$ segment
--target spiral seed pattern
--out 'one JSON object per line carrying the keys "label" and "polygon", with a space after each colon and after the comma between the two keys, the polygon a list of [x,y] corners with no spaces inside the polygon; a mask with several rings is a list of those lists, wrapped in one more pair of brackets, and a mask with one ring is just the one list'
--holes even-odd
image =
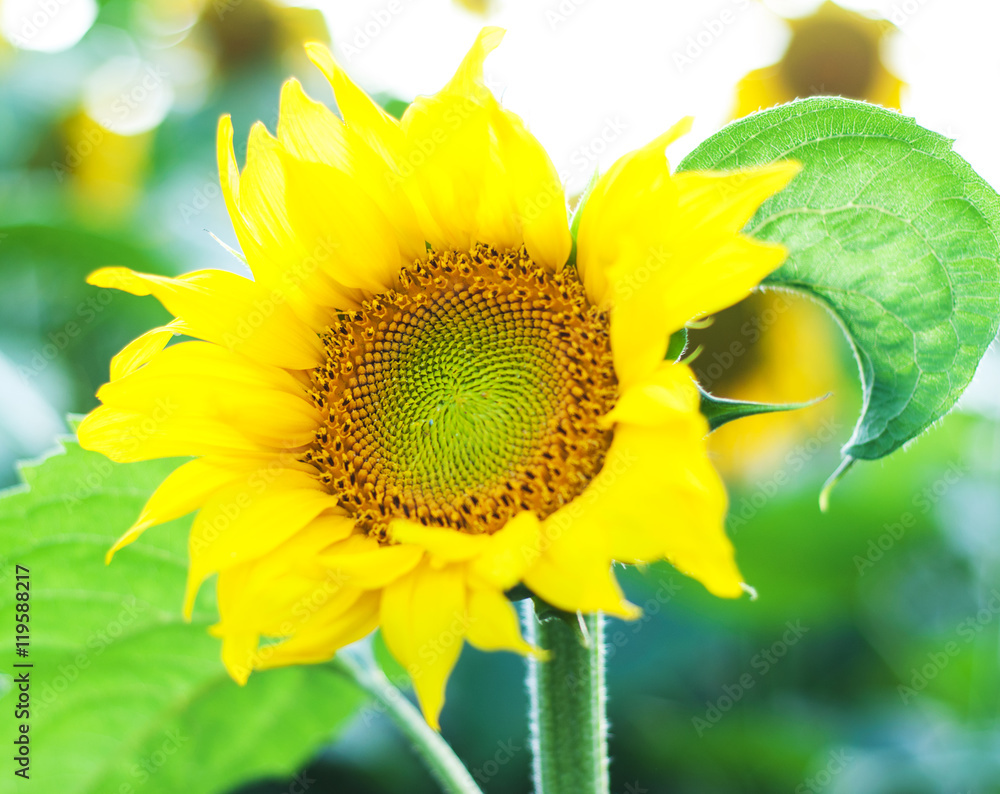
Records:
{"label": "spiral seed pattern", "polygon": [[611,357],[607,315],[588,304],[582,285],[572,267],[551,275],[535,265],[523,249],[501,252],[479,243],[470,252],[430,251],[426,260],[400,272],[400,288],[378,295],[353,314],[343,315],[322,335],[328,360],[313,372],[311,396],[326,418],[304,459],[319,470],[321,479],[368,532],[384,539],[389,521],[398,517],[472,533],[493,532],[521,510],[531,510],[543,518],[580,494],[600,469],[612,435],[596,423],[613,406],[617,389]]}

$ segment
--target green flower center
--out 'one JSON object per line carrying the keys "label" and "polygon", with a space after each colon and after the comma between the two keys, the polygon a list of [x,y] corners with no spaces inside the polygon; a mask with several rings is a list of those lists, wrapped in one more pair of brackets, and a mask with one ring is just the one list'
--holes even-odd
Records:
{"label": "green flower center", "polygon": [[612,407],[616,392],[606,316],[587,304],[583,290],[572,268],[553,275],[540,270],[522,250],[500,253],[481,244],[468,253],[436,252],[400,274],[400,289],[379,295],[329,329],[324,336],[329,361],[313,373],[313,396],[328,418],[306,456],[344,505],[369,530],[382,536],[393,517],[473,532],[493,532],[517,512],[531,509],[543,518],[580,493],[600,468],[611,437],[596,421]]}

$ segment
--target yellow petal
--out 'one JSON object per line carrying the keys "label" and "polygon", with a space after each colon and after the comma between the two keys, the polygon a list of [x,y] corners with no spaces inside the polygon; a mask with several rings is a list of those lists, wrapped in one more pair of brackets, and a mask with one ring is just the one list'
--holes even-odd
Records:
{"label": "yellow petal", "polygon": [[222,658],[223,664],[232,679],[242,686],[246,684],[250,674],[255,666],[259,635],[251,632],[225,633],[215,632],[222,640]]}
{"label": "yellow petal", "polygon": [[485,547],[470,564],[470,573],[479,580],[495,588],[506,590],[514,587],[537,557],[540,541],[541,526],[537,516],[528,511],[523,511],[508,521],[506,525],[489,537]]}
{"label": "yellow petal", "polygon": [[403,264],[394,229],[385,214],[355,180],[339,169],[319,163],[304,162],[285,154],[281,160],[286,185],[284,199],[289,221],[297,237],[308,251],[312,251],[326,273],[333,279],[349,288],[375,293],[385,292],[396,284],[399,271]]}
{"label": "yellow petal", "polygon": [[164,348],[173,336],[189,332],[185,323],[180,320],[175,320],[167,325],[152,329],[129,343],[122,351],[112,358],[110,366],[110,380],[116,380],[129,374],[148,362],[153,356]]}
{"label": "yellow petal", "polygon": [[662,135],[643,147],[619,158],[598,181],[583,208],[578,231],[578,251],[577,266],[591,303],[598,306],[606,306],[612,301],[607,272],[618,260],[621,243],[632,240],[640,230],[642,222],[663,223],[664,208],[671,207],[678,191],[670,179],[668,162],[665,153],[665,148],[690,130],[693,119],[687,116]]}
{"label": "yellow petal", "polygon": [[540,265],[554,271],[565,263],[571,246],[563,187],[548,155],[516,115],[502,109],[485,84],[482,72],[484,59],[501,41],[504,32],[497,28],[484,28],[446,88],[431,97],[418,97],[406,110],[401,121],[403,137],[395,163],[401,189],[409,192],[426,240],[434,247],[462,249],[480,241],[502,249],[526,246],[530,256]]}
{"label": "yellow petal", "polygon": [[464,567],[460,564],[435,569],[425,562],[405,577],[389,585],[383,594],[380,618],[383,634],[390,651],[408,671],[427,722],[435,729],[439,729],[438,717],[443,706],[447,680],[459,656],[468,624]]}
{"label": "yellow petal", "polygon": [[[480,237],[480,204],[487,187],[487,172],[493,174],[493,190],[499,188],[490,139],[489,108],[469,97],[442,93],[433,97],[418,97],[408,108],[402,120],[405,137],[399,163],[401,189],[407,190],[420,198],[413,202],[427,242],[437,249],[469,249]],[[491,235],[503,235],[504,239],[480,241],[506,247],[517,239],[512,217],[499,219],[492,215],[486,219]],[[491,202],[510,202],[510,196],[492,194]]]}
{"label": "yellow petal", "polygon": [[578,243],[580,272],[592,301],[611,307],[611,332],[616,374],[623,387],[648,377],[665,357],[669,336],[687,322],[740,300],[784,259],[782,247],[752,241],[738,234],[764,200],[788,184],[801,169],[797,163],[783,162],[731,173],[706,172],[671,175],[662,147],[686,127],[681,124],[650,145],[621,159],[597,184],[582,214]]}
{"label": "yellow petal", "polygon": [[219,491],[202,507],[192,527],[189,542],[190,564],[184,606],[185,614],[189,616],[200,584],[211,574],[263,556],[299,531],[323,511],[336,507],[336,498],[325,491],[314,477],[301,471],[281,470],[262,477],[251,476],[244,481]]}
{"label": "yellow petal", "polygon": [[[506,190],[512,197],[520,229],[520,236],[532,260],[551,271],[557,270],[567,261],[572,243],[569,230],[565,195],[561,180],[550,158],[537,139],[528,132],[520,118],[496,105],[493,114],[493,129],[497,137],[498,160],[506,177]],[[488,230],[481,230],[480,234],[488,240]],[[483,201],[491,199],[488,193]]]}
{"label": "yellow petal", "polygon": [[147,529],[185,515],[201,507],[216,491],[244,475],[247,465],[247,461],[200,458],[185,463],[176,469],[157,487],[133,525],[119,538],[106,555],[106,563],[110,563],[115,552],[132,543]]}
{"label": "yellow petal", "polygon": [[801,170],[801,165],[793,161],[781,161],[757,167],[725,172],[684,172],[672,176],[678,190],[677,218],[672,222],[684,236],[695,236],[703,227],[715,233],[724,232],[736,234],[742,229],[766,199],[785,188]]}
{"label": "yellow petal", "polygon": [[299,631],[290,639],[258,651],[258,669],[267,669],[294,664],[320,663],[331,659],[336,651],[370,634],[378,625],[382,593],[376,590],[361,594],[349,609],[325,620],[317,620],[315,624]]}
{"label": "yellow petal", "polygon": [[153,295],[173,314],[183,322],[187,333],[267,363],[292,369],[310,369],[322,362],[322,346],[317,335],[297,318],[281,296],[233,273],[213,270],[198,271],[176,278],[171,278],[135,272],[123,267],[109,267],[93,272],[87,282],[102,287],[116,288],[136,295]]}
{"label": "yellow petal", "polygon": [[[124,450],[111,450],[120,460],[123,454],[139,460],[146,452],[144,443],[173,435],[175,426],[189,420],[232,427],[252,443],[252,448],[260,446],[277,450],[304,445],[312,440],[321,418],[317,409],[308,400],[303,387],[288,372],[259,364],[209,343],[187,342],[166,348],[134,373],[102,386],[97,395],[105,406],[145,416],[150,420],[147,428],[130,453]],[[200,454],[193,451],[180,454]]]}
{"label": "yellow petal", "polygon": [[[393,229],[402,260],[408,263],[426,254],[425,242],[407,193],[395,187],[396,177],[393,164],[383,153],[397,145],[401,133],[394,118],[388,126],[393,130],[393,141],[379,142],[374,148],[369,144],[370,135],[363,135],[346,125],[324,105],[308,97],[297,80],[291,79],[283,85],[277,135],[279,142],[295,158],[336,168],[352,179],[356,189],[361,190],[374,202]],[[388,129],[379,123],[379,129]]]}
{"label": "yellow petal", "polygon": [[737,84],[735,118],[741,118],[751,113],[793,100],[795,96],[785,85],[781,75],[781,67],[776,64],[748,72]]}
{"label": "yellow petal", "polygon": [[552,605],[569,612],[602,612],[633,620],[639,611],[626,601],[612,571],[610,545],[606,526],[581,511],[581,505],[574,502],[548,517],[543,523],[538,555],[523,577],[524,582],[530,590]]}
{"label": "yellow petal", "polygon": [[392,161],[401,136],[398,122],[365,94],[347,75],[324,45],[316,42],[306,43],[306,50],[309,57],[328,79],[336,97],[338,107],[348,127],[357,133],[365,143],[388,161]]}
{"label": "yellow petal", "polygon": [[328,549],[321,557],[322,562],[345,584],[364,590],[381,588],[404,576],[418,564],[423,556],[423,550],[417,547],[404,545],[382,546],[374,538],[355,536]]}
{"label": "yellow petal", "polygon": [[616,421],[640,425],[662,426],[677,421],[685,421],[699,410],[700,398],[693,374],[688,366],[671,362],[662,364],[647,380],[639,382],[624,390],[612,410],[599,421],[604,427],[611,427]]}
{"label": "yellow petal", "polygon": [[[613,559],[629,563],[650,562],[665,558],[682,571],[701,581],[715,595],[737,598],[742,592],[742,578],[735,564],[732,544],[725,534],[724,523],[727,501],[722,481],[708,461],[706,445],[707,424],[690,393],[694,386],[682,365],[666,364],[659,375],[633,388],[638,394],[632,394],[617,417],[613,441],[602,470],[578,499],[577,521],[595,536],[604,539],[608,553]],[[669,386],[675,393],[665,400],[651,400],[649,392]],[[586,532],[571,527],[571,532],[578,532],[586,543]]]}
{"label": "yellow petal", "polygon": [[511,603],[501,591],[475,588],[468,593],[468,642],[485,651],[509,650],[522,654],[534,653],[534,649],[522,639],[517,615]]}
{"label": "yellow petal", "polygon": [[284,204],[284,174],[280,164],[280,154],[283,150],[267,133],[262,124],[252,128],[247,154],[247,166],[242,176],[234,157],[232,121],[226,116],[220,120],[217,143],[217,156],[223,195],[238,239],[255,278],[263,286],[284,296],[295,313],[314,330],[322,330],[329,322],[329,312],[325,307],[352,309],[359,307],[360,297],[332,281],[321,268],[319,259],[325,252],[307,250],[296,237],[289,224]]}
{"label": "yellow petal", "polygon": [[455,74],[444,90],[446,92],[472,96],[482,95],[487,92],[483,79],[483,66],[486,57],[499,46],[505,36],[505,30],[495,26],[488,26],[481,29],[474,43],[463,59]]}
{"label": "yellow petal", "polygon": [[84,418],[77,430],[80,445],[85,449],[99,452],[116,462],[131,462],[166,457],[197,455],[229,455],[242,453],[265,455],[274,451],[265,444],[253,441],[234,428],[211,418],[181,415],[169,412],[166,402],[162,410],[155,410],[151,415],[138,411],[103,405],[95,409]]}
{"label": "yellow petal", "polygon": [[390,524],[390,537],[402,544],[409,544],[427,551],[441,562],[456,562],[470,559],[482,553],[489,543],[489,537],[485,535],[473,535],[446,528],[426,527],[418,523],[402,519],[395,519]]}
{"label": "yellow petal", "polygon": [[257,634],[275,637],[291,636],[320,610],[332,615],[330,610],[347,609],[360,595],[360,590],[346,584],[338,572],[320,563],[321,552],[330,545],[338,545],[334,539],[352,531],[354,522],[350,517],[334,514],[327,510],[265,555],[226,569],[219,574],[218,603],[224,629],[235,632],[250,630]]}
{"label": "yellow petal", "polygon": [[[341,647],[360,638],[372,630],[376,622],[380,597],[379,592],[365,593],[342,584],[332,572],[310,564],[312,557],[330,541],[329,530],[339,536],[353,527],[353,521],[345,516],[325,515],[311,522],[295,535],[261,558],[220,571],[218,582],[218,600],[221,619],[211,632],[223,639],[223,660],[230,675],[242,684],[253,669],[265,669],[284,665],[326,661]],[[258,647],[260,637],[267,637],[269,641]]]}
{"label": "yellow petal", "polygon": [[344,124],[328,107],[308,97],[298,79],[290,78],[282,87],[277,132],[277,140],[289,153],[300,160],[325,164],[350,170],[356,155],[352,151]]}
{"label": "yellow petal", "polygon": [[[621,384],[626,387],[648,376],[664,359],[671,334],[689,322],[727,307],[746,297],[757,284],[784,261],[788,252],[779,245],[761,243],[735,235],[727,240],[690,248],[676,255],[661,253],[642,263],[639,254],[630,247],[624,250],[619,265],[611,270],[615,297],[611,317],[611,336],[616,374]],[[696,269],[684,270],[673,264],[681,260],[699,263]],[[650,274],[644,282],[635,278],[635,273]]]}

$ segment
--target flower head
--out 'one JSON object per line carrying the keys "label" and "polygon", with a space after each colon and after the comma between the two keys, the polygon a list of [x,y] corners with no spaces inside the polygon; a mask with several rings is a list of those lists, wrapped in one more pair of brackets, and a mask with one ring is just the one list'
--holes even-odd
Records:
{"label": "flower head", "polygon": [[[739,596],[742,582],[723,528],[726,494],[704,451],[707,429],[690,369],[665,358],[670,333],[741,298],[784,259],[785,250],[738,234],[757,207],[798,173],[792,162],[732,173],[670,174],[664,147],[687,129],[687,122],[619,161],[597,182],[581,212],[575,262],[563,188],[549,158],[518,117],[501,107],[482,81],[482,62],[503,34],[487,27],[443,91],[414,101],[397,123],[352,83],[325,48],[311,44],[308,53],[332,83],[342,119],[306,95],[294,79],[284,86],[276,138],[258,123],[251,132],[245,169],[236,166],[229,119],[219,125],[219,162],[226,201],[253,280],[223,271],[203,271],[169,279],[111,267],[92,274],[91,283],[157,297],[177,319],[140,337],[115,358],[98,407],[80,426],[81,444],[122,462],[174,455],[195,456],[167,478],[111,553],[154,525],[197,510],[190,537],[188,611],[203,580],[216,573],[223,658],[233,677],[244,682],[252,669],[321,661],[380,625],[389,648],[410,673],[427,719],[436,726],[447,679],[463,645],[530,653],[505,592],[520,583],[558,608],[635,616],[615,581],[610,565],[667,559],[721,597]],[[166,346],[175,333],[198,339]]]}
{"label": "flower head", "polygon": [[792,35],[787,48],[778,63],[749,72],[739,81],[734,116],[740,118],[761,109],[809,96],[826,95],[850,97],[897,109],[904,84],[882,61],[882,44],[898,31],[891,22],[843,8],[830,0],[826,0],[814,13],[800,18],[785,19]]}

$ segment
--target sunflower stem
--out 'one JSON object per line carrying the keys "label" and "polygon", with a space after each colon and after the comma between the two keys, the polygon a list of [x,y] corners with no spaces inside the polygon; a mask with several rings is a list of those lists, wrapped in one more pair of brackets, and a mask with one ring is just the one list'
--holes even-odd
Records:
{"label": "sunflower stem", "polygon": [[603,616],[599,614],[581,616],[565,613],[537,599],[524,599],[522,608],[528,641],[549,652],[549,659],[543,662],[529,657],[527,677],[531,716],[531,737],[535,794],[605,794],[609,793]]}
{"label": "sunflower stem", "polygon": [[340,651],[330,665],[353,681],[375,699],[377,709],[387,714],[408,739],[444,792],[451,794],[482,794],[481,790],[454,751],[442,737],[429,726],[420,712],[401,691],[392,684],[376,663],[370,652],[363,656],[354,648]]}

